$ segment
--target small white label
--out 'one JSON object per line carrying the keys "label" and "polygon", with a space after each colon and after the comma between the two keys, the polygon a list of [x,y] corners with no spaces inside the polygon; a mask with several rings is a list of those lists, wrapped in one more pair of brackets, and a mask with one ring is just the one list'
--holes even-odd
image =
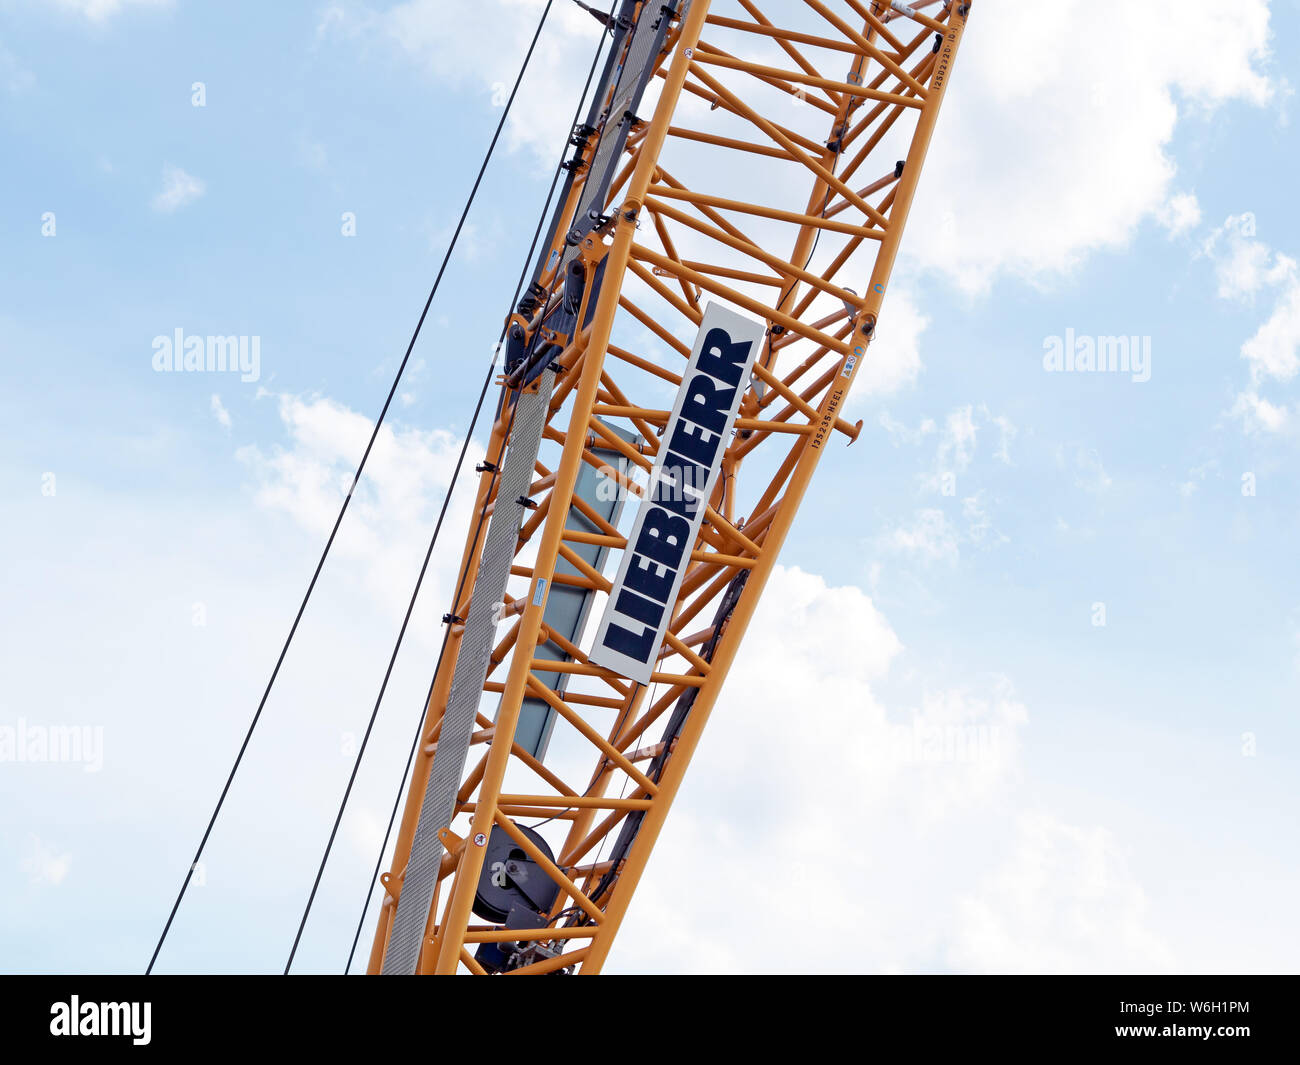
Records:
{"label": "small white label", "polygon": [[544,601],[547,581],[539,578],[537,583],[532,602],[534,606],[542,606]]}

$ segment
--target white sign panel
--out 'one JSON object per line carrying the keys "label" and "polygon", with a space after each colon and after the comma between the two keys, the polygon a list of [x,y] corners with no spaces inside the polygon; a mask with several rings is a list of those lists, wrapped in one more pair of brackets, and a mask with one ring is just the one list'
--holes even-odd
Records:
{"label": "white sign panel", "polygon": [[642,499],[589,658],[592,663],[610,669],[641,684],[649,683],[709,500],[719,474],[722,459],[765,332],[765,326],[717,304],[709,303],[660,445],[660,450]]}

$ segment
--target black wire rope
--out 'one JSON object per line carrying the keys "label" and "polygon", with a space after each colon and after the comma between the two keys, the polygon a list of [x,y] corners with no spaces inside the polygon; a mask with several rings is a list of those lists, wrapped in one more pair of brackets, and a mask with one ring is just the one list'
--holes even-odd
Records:
{"label": "black wire rope", "polygon": [[[422,706],[416,730],[373,872],[365,897],[344,971],[344,976],[350,971],[388,844],[419,743],[424,730],[425,717],[437,675],[443,661],[450,634],[450,625],[444,633],[433,677]],[[514,295],[512,306],[518,299],[563,168],[563,152],[556,168]],[[571,127],[576,127],[604,47],[603,35],[595,52]],[[486,517],[486,503],[491,497],[502,464],[498,461],[494,470],[474,534],[473,544],[477,545]],[[471,549],[460,574],[453,606],[460,601],[468,574],[468,565],[475,552]],[[620,0],[613,0],[606,22],[612,26],[613,12]],[[553,295],[558,277],[552,279],[545,306]],[[530,351],[537,340],[535,332],[529,343]],[[510,425],[502,440],[508,440]],[[504,339],[506,327],[503,328],[500,340]],[[511,411],[511,426],[515,414]]]}
{"label": "black wire rope", "polygon": [[[289,973],[298,948],[332,850],[384,697],[439,536],[455,484],[458,478],[495,372],[496,358],[509,325],[508,316],[496,345],[468,428],[443,500],[442,506],[432,534],[360,745],[327,842],[284,969],[285,976]],[[499,134],[524,76],[554,0],[548,0],[520,69],[497,130]],[[451,629],[449,624],[444,632],[444,647],[446,634]],[[509,417],[513,425],[514,409]]]}
{"label": "black wire rope", "polygon": [[487,150],[403,357],[348,490],[258,705],[180,889],[146,969],[146,975],[151,974],[247,749],[337,534],[401,380],[495,149],[521,81],[554,0],[548,0],[530,47]]}

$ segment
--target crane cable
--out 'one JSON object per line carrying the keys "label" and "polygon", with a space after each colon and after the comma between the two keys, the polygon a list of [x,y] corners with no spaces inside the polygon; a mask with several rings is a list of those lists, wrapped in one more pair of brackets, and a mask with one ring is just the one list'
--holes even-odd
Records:
{"label": "crane cable", "polygon": [[[446,515],[452,490],[458,478],[496,368],[496,359],[511,321],[508,313],[490,361],[470,423],[445,494],[442,506],[418,575],[345,789],[290,951],[283,972],[289,974],[325,870],[398,656]],[[541,229],[555,184],[553,179],[511,305],[517,300]],[[553,0],[548,0],[511,94],[511,102],[518,89],[544,25]],[[500,470],[499,462],[493,474],[480,516],[480,529],[487,502]],[[517,408],[517,403],[511,410],[503,441],[508,440]],[[444,631],[443,650],[451,628],[449,623]],[[539,332],[534,332],[529,348],[535,343]]]}
{"label": "crane cable", "polygon": [[[350,970],[361,935],[387,847],[421,736],[424,732],[425,718],[438,672],[441,667],[450,635],[450,625],[444,633],[437,661],[426,698],[423,703],[408,756],[370,882],[363,900],[363,905],[343,974],[347,975]],[[563,152],[554,172],[550,189],[539,219],[514,295],[514,301],[518,299],[557,185],[564,163]],[[576,127],[595,74],[604,45],[603,35],[595,52],[571,126]],[[501,465],[499,461],[493,471],[488,492],[484,497],[472,543],[476,546],[486,518],[487,501],[491,498]],[[453,609],[460,600],[468,574],[469,562],[474,553],[472,547],[459,575],[456,593],[453,599]],[[614,11],[620,0],[614,0],[604,21],[608,29],[612,29]],[[548,303],[554,292],[559,274],[552,281],[543,306]],[[529,343],[529,353],[534,346],[537,336],[536,331]],[[510,427],[508,426],[502,441],[508,440]],[[364,741],[358,755],[358,763],[364,751]],[[515,413],[511,411],[511,425]],[[596,146],[600,143],[598,135]],[[527,353],[523,359],[526,364]]]}
{"label": "crane cable", "polygon": [[548,0],[509,98],[498,123],[403,357],[350,485],[268,681],[177,896],[146,969],[146,975],[151,974],[234,780],[325,563],[399,385],[495,149],[542,29],[555,0]]}
{"label": "crane cable", "polygon": [[473,415],[445,493],[441,509],[426,552],[356,757],[290,951],[284,967],[284,974],[288,975],[299,945],[349,799],[384,696],[421,589],[448,507],[452,490],[457,480],[496,367],[496,348],[483,383]]}

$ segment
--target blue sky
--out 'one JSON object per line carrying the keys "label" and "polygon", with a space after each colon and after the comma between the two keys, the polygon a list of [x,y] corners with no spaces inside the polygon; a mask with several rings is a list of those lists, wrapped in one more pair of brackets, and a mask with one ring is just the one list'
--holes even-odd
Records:
{"label": "blue sky", "polygon": [[[1294,970],[1300,866],[1294,846],[1300,693],[1299,464],[1300,229],[1292,184],[1300,6],[1294,2],[1103,4],[1063,0],[1027,23],[1023,4],[977,3],[863,388],[849,402],[862,437],[828,453],[786,548],[749,653],[812,685],[761,691],[743,674],[718,710],[611,960],[621,971],[760,970],[765,965],[893,971]],[[10,971],[141,969],[253,708],[454,225],[541,6],[529,0],[264,5],[153,0],[9,0],[0,4],[0,249],[0,503],[4,534],[0,725],[102,729],[102,766],[0,762],[0,968]],[[279,971],[363,727],[597,37],[589,15],[557,12],[423,335],[366,482],[163,959],[162,969]],[[300,956],[303,969],[341,970],[428,676],[454,558],[436,563]],[[260,376],[153,372],[152,343],[175,331],[260,337]],[[1150,338],[1150,376],[1046,372],[1044,346],[1066,334]],[[916,727],[982,727],[994,748],[977,760],[921,760],[900,747]],[[797,890],[853,939],[775,948]],[[840,756],[790,738],[815,707],[833,707],[857,741]],[[755,884],[739,908],[683,890],[682,867]],[[763,811],[734,802],[745,781],[771,791]],[[770,633],[793,616],[808,635],[788,646]],[[465,502],[456,495],[448,545],[465,525]],[[773,849],[789,855],[788,876],[772,878]]]}

